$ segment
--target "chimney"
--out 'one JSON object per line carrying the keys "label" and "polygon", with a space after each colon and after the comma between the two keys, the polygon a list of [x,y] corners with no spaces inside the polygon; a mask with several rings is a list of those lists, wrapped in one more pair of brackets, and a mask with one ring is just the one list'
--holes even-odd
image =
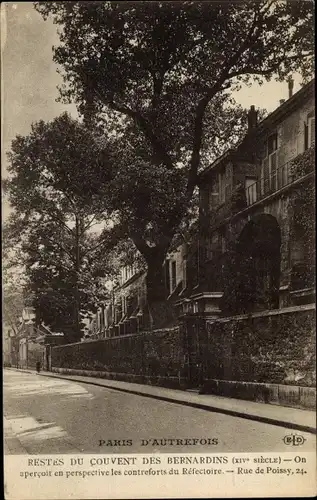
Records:
{"label": "chimney", "polygon": [[253,104],[250,108],[250,111],[249,109],[247,117],[248,119],[248,132],[252,131],[253,130],[257,127],[258,113],[259,112],[255,110],[255,106]]}
{"label": "chimney", "polygon": [[293,94],[294,82],[293,78],[291,77],[289,77],[288,80],[288,84],[289,98],[291,98]]}
{"label": "chimney", "polygon": [[285,100],[286,99],[280,99],[279,103],[280,101],[280,105],[284,104]]}

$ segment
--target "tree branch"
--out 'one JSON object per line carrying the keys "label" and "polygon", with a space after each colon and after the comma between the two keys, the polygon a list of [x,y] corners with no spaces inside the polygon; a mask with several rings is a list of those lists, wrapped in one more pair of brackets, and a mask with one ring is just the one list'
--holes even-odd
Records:
{"label": "tree branch", "polygon": [[89,229],[94,225],[97,225],[92,223],[94,222],[92,221],[96,220],[96,215],[93,215],[91,219],[87,224],[87,225],[84,226],[82,232],[80,233],[80,237],[81,236]]}
{"label": "tree branch", "polygon": [[52,239],[46,235],[45,237],[49,240],[47,241],[49,241],[55,245],[57,245],[57,247],[68,255],[73,263],[75,264],[74,255],[69,251],[61,244],[56,241],[57,240]]}
{"label": "tree branch", "polygon": [[[108,251],[109,250],[113,248],[123,239],[127,237],[127,233],[123,228],[118,227],[109,231],[104,231],[99,237],[99,241],[96,245],[92,247],[82,254],[83,258],[84,257],[90,254],[96,250],[101,246],[103,245],[107,246]],[[108,237],[108,242],[107,240]]]}
{"label": "tree branch", "polygon": [[187,198],[190,199],[191,197],[197,182],[197,175],[200,158],[200,154],[203,132],[203,122],[206,109],[212,98],[220,91],[231,86],[229,82],[224,88],[225,81],[228,79],[230,69],[238,62],[241,56],[249,46],[251,40],[258,21],[257,13],[256,11],[252,24],[246,37],[238,49],[229,60],[226,66],[219,75],[218,80],[213,86],[207,89],[205,94],[198,103],[196,110],[194,122],[194,128],[192,152],[189,166],[189,170],[187,186]]}
{"label": "tree branch", "polygon": [[128,107],[124,105],[117,104],[112,101],[108,103],[110,108],[132,118],[134,122],[140,126],[146,137],[150,142],[157,157],[160,161],[164,163],[167,168],[172,169],[174,168],[173,162],[163,146],[153,131],[151,126],[146,119],[142,116],[140,112],[134,111]]}
{"label": "tree branch", "polygon": [[142,115],[140,112],[132,110],[132,109],[125,105],[116,103],[112,100],[104,98],[101,92],[100,92],[94,84],[93,91],[98,97],[98,99],[111,109],[131,118],[140,127],[143,132],[145,136],[150,142],[157,157],[160,161],[164,163],[167,168],[172,169],[174,168],[173,162],[163,146],[155,134],[152,128],[148,122]]}
{"label": "tree branch", "polygon": [[[265,70],[254,70],[252,66],[246,66],[242,69],[238,71],[232,72],[229,73],[228,78],[232,79],[234,77],[239,76],[245,74],[261,75],[265,76],[269,75],[273,73],[279,68],[281,64],[285,59],[285,55],[283,55],[274,65],[269,68]],[[297,60],[298,56],[288,57],[288,62],[293,60]],[[302,56],[304,57],[309,57],[314,55],[313,51],[312,53],[307,53]]]}
{"label": "tree branch", "polygon": [[73,235],[74,234],[72,229],[68,227],[66,223],[61,219],[57,216],[52,214],[52,212],[47,213],[46,211],[46,215],[52,219],[53,221],[57,222],[66,229],[69,233],[69,234]]}

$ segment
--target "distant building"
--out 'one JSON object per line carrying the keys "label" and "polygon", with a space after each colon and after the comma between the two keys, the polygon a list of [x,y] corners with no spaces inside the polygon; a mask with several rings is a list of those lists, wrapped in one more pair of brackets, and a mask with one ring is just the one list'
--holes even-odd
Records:
{"label": "distant building", "polygon": [[[149,321],[146,297],[146,271],[134,265],[124,266],[120,271],[119,284],[110,291],[110,299],[105,307],[100,307],[95,315],[90,322],[86,339],[118,336],[135,333],[143,330],[149,327]],[[162,271],[165,278],[166,299],[170,302],[175,302],[186,287],[186,245],[183,244],[178,246],[174,251],[170,252],[165,260]]]}
{"label": "distant building", "polygon": [[37,324],[35,310],[31,307],[25,307],[22,312],[20,323],[16,335],[11,330],[10,347],[10,354],[11,366],[20,368],[35,369],[37,361],[41,362],[42,368],[50,370],[50,362],[49,351],[52,345],[57,345],[64,342],[64,333],[54,333],[48,328],[42,324]]}

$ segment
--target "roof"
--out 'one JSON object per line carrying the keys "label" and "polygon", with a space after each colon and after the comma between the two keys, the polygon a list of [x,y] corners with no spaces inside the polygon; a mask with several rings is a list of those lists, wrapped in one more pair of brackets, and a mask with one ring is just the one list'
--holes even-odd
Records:
{"label": "roof", "polygon": [[[273,125],[277,121],[282,119],[286,115],[295,109],[308,97],[313,96],[315,87],[315,79],[314,79],[304,86],[290,98],[287,100],[272,112],[258,124],[254,132],[256,136],[258,136]],[[201,179],[212,170],[216,169],[218,167],[225,161],[227,161],[238,153],[240,148],[246,145],[246,143],[250,137],[250,133],[247,133],[240,143],[234,149],[230,149],[218,158],[200,173],[199,178]],[[254,135],[252,135],[253,139]]]}
{"label": "roof", "polygon": [[263,130],[272,125],[272,123],[282,118],[291,111],[299,105],[308,97],[312,96],[314,93],[315,83],[315,79],[314,79],[304,86],[290,98],[288,99],[271,113],[257,125],[256,131],[259,133],[263,132]]}
{"label": "roof", "polygon": [[207,167],[199,174],[199,178],[202,178],[212,170],[213,170],[220,166],[224,161],[228,161],[234,154],[235,153],[235,149],[229,149],[215,160],[212,164]]}

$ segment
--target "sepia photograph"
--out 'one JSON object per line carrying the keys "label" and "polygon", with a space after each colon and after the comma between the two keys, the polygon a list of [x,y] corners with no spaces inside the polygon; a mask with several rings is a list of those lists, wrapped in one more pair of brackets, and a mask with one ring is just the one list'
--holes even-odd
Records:
{"label": "sepia photograph", "polygon": [[[314,3],[308,0],[242,0],[234,1],[67,1],[3,2],[1,6],[2,198],[2,306],[3,411],[6,500],[141,498],[136,479],[147,482],[143,498],[255,496],[254,484],[268,484],[268,495],[316,495],[316,347],[315,324],[315,140]],[[106,481],[110,489],[96,494],[94,488]],[[53,488],[54,479],[66,486]],[[197,480],[205,482],[199,492]],[[267,496],[263,488],[256,495]]]}

